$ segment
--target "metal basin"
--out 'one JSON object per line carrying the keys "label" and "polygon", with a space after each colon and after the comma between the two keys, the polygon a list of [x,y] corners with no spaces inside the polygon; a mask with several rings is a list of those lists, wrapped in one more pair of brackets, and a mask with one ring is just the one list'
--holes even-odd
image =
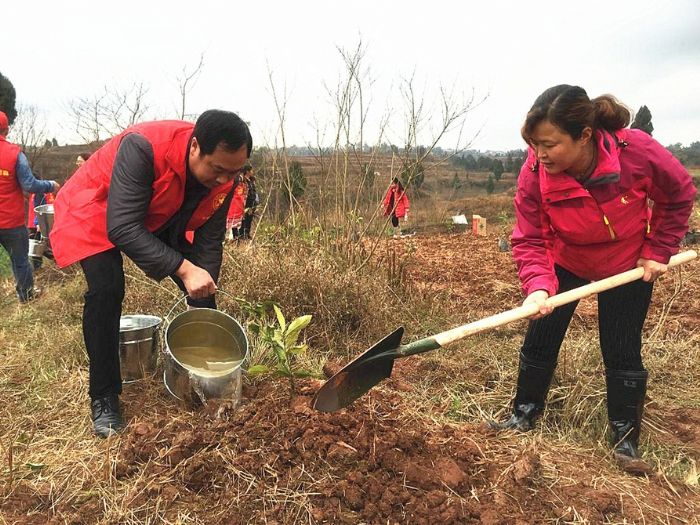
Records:
{"label": "metal basin", "polygon": [[159,327],[161,323],[161,317],[149,315],[126,315],[120,317],[119,348],[120,368],[123,383],[129,383],[153,374],[156,370],[159,341]]}
{"label": "metal basin", "polygon": [[236,320],[221,311],[205,308],[186,311],[176,316],[167,326],[163,356],[164,364],[164,382],[169,393],[189,407],[196,407],[211,399],[232,401],[234,406],[240,401],[242,386],[242,366],[248,355],[248,341],[244,330]]}

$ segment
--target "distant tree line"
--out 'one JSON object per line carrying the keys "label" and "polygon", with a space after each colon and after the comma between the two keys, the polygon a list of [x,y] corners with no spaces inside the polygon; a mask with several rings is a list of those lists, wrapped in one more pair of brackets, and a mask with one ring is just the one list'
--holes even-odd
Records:
{"label": "distant tree line", "polygon": [[681,162],[685,167],[700,167],[700,141],[696,141],[685,147],[680,143],[678,143],[667,146],[667,149],[673,153]]}
{"label": "distant tree line", "polygon": [[479,151],[471,151],[462,155],[454,156],[451,160],[453,165],[466,171],[479,172],[488,172],[493,174],[495,181],[499,181],[504,173],[512,173],[517,176],[521,167],[525,160],[527,153],[523,150],[512,150],[505,153],[500,153],[492,155],[481,154]]}

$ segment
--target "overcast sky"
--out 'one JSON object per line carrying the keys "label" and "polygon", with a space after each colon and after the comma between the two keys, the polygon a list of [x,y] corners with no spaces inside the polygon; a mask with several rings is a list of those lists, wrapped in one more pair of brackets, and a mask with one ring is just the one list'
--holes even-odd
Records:
{"label": "overcast sky", "polygon": [[[9,0],[3,3],[1,70],[15,85],[18,104],[37,106],[48,123],[49,133],[61,142],[79,142],[67,108],[73,99],[94,97],[107,84],[126,87],[142,81],[149,89],[147,96],[151,118],[174,118],[180,96],[177,78],[184,68],[193,69],[204,54],[204,67],[188,97],[188,113],[196,114],[210,108],[234,110],[251,123],[255,144],[273,144],[277,127],[269,76],[271,71],[280,98],[286,98],[287,144],[315,144],[318,129],[330,136],[335,112],[328,90],[335,90],[344,68],[338,48],[352,50],[363,40],[366,72],[365,101],[369,106],[365,142],[377,142],[381,117],[391,115],[384,142],[400,144],[405,140],[405,105],[399,88],[409,77],[429,114],[437,118],[441,85],[459,97],[474,94],[486,100],[468,115],[463,136],[474,137],[472,148],[504,150],[524,147],[518,131],[531,102],[545,89],[559,83],[580,84],[593,97],[609,91],[636,111],[644,103],[652,111],[655,137],[665,145],[700,141],[700,4],[697,0],[589,0],[585,2],[488,0],[479,2],[461,1],[278,1],[250,0],[246,2],[123,0],[118,2]],[[421,143],[430,139],[435,122],[422,128]],[[453,147],[457,136],[454,131],[440,146]]]}

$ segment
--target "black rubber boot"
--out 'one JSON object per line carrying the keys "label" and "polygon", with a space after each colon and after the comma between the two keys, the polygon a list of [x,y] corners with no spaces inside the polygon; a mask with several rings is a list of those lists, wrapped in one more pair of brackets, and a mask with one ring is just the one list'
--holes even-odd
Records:
{"label": "black rubber boot", "polygon": [[613,447],[613,456],[623,470],[635,474],[648,474],[653,471],[641,458],[638,449],[640,431],[642,420],[648,373],[644,370],[638,371],[617,370],[607,369],[606,374],[608,415],[611,432],[611,440]]}
{"label": "black rubber boot", "polygon": [[91,403],[91,410],[94,432],[100,437],[105,438],[113,434],[120,432],[124,427],[124,425],[119,404],[119,399],[117,395],[112,395],[95,399]]}
{"label": "black rubber boot", "polygon": [[522,431],[528,431],[532,429],[537,419],[544,411],[545,401],[551,382],[556,364],[537,361],[526,358],[521,352],[516,394],[513,404],[513,414],[506,422],[490,422],[490,427],[498,430],[511,429]]}

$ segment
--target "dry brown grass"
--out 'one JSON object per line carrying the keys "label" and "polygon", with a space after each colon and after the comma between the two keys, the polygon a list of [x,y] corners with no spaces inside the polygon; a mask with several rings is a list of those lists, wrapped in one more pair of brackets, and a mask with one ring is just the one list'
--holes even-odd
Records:
{"label": "dry brown grass", "polygon": [[[3,280],[3,318],[0,335],[0,495],[0,523],[45,523],[52,510],[69,507],[86,514],[85,523],[212,523],[224,517],[220,505],[253,507],[260,523],[277,507],[285,523],[313,522],[311,500],[318,496],[317,488],[335,474],[308,474],[308,464],[297,464],[298,482],[293,486],[274,483],[286,468],[267,455],[266,444],[260,444],[258,469],[241,468],[232,450],[213,445],[156,474],[145,467],[130,478],[116,476],[117,455],[126,438],[122,436],[103,441],[91,436],[88,414],[87,363],[80,327],[83,281],[79,271],[60,272],[49,263],[37,277],[46,292],[38,301],[22,306],[16,305],[9,282]],[[648,523],[677,523],[672,508],[687,516],[700,507],[697,463],[692,451],[666,437],[671,433],[664,419],[665,406],[698,408],[700,367],[700,335],[686,326],[683,315],[698,314],[663,308],[676,294],[676,276],[659,282],[647,328],[646,364],[652,375],[649,410],[643,440],[646,457],[658,471],[657,480],[635,479],[618,472],[608,455],[603,372],[593,326],[586,317],[576,317],[564,345],[548,410],[538,430],[527,435],[506,434],[473,440],[481,455],[476,472],[498,470],[490,486],[473,488],[475,498],[507,502],[511,498],[501,482],[511,478],[529,453],[538,455],[538,489],[547,500],[561,498],[560,513],[548,517],[554,523],[594,523],[584,509],[567,498],[584,485],[620,495],[620,500],[635,507],[628,511]],[[410,288],[388,284],[386,268],[369,265],[359,273],[317,242],[292,236],[261,235],[254,244],[227,245],[221,289],[250,301],[275,300],[288,317],[310,313],[315,317],[307,332],[311,351],[306,365],[317,370],[327,357],[345,361],[400,324],[409,326],[412,338],[455,326],[480,315],[461,304],[458,312]],[[377,388],[401,400],[393,408],[401,414],[402,422],[463,431],[465,440],[470,439],[470,429],[487,419],[503,417],[513,391],[522,323],[460,342],[445,350],[398,362],[393,379]],[[158,378],[125,387],[125,411],[133,425],[166,419],[168,428],[189,428],[201,419],[171,402]],[[180,295],[172,283],[155,284],[129,263],[124,313],[165,314]],[[218,483],[231,490],[212,499],[193,493],[190,500],[173,502],[167,485],[187,482],[189,464],[216,464],[223,473]],[[684,273],[681,294],[697,297],[700,272],[697,262]],[[41,503],[20,517],[9,512],[12,500],[29,494]],[[652,483],[667,486],[667,502],[646,497]],[[235,316],[241,315],[237,305],[224,295],[219,304]],[[369,396],[361,401],[366,407],[377,401]],[[287,391],[282,389],[274,395],[285,398]],[[489,202],[472,204],[482,210]],[[163,454],[171,454],[172,446],[165,446]],[[409,388],[394,388],[403,381]]]}

